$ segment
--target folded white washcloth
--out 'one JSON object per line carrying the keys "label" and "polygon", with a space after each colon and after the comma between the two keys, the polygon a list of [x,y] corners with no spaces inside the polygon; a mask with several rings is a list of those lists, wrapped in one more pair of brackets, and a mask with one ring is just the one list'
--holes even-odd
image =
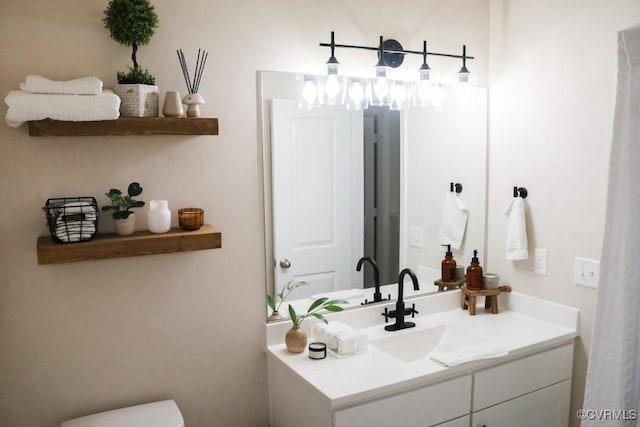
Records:
{"label": "folded white washcloth", "polygon": [[337,349],[337,354],[341,356],[364,352],[367,348],[368,338],[366,334],[353,330],[347,330],[336,333]]}
{"label": "folded white washcloth", "polygon": [[103,82],[96,77],[84,77],[66,81],[55,81],[39,75],[27,75],[24,82],[20,83],[20,89],[25,92],[31,93],[50,94],[63,94],[86,95],[99,95],[102,91]]}
{"label": "folded white washcloth", "polygon": [[64,234],[60,235],[56,234],[57,238],[64,242],[77,242],[91,239],[94,234],[92,233],[80,233],[76,234]]}
{"label": "folded white washcloth", "polygon": [[450,350],[441,349],[437,348],[430,354],[430,358],[450,367],[477,360],[500,357],[507,355],[508,351],[502,347],[486,341],[484,342],[480,342],[460,349]]}
{"label": "folded white washcloth", "polygon": [[506,260],[524,260],[528,259],[528,243],[526,230],[525,199],[521,197],[517,197],[512,200],[510,205],[504,212],[508,217],[507,228],[506,251]]}
{"label": "folded white washcloth", "polygon": [[318,323],[314,325],[313,330],[313,335],[316,341],[322,342],[326,344],[328,348],[333,349],[337,349],[338,345],[337,340],[337,334],[341,332],[347,331],[351,331],[354,329],[352,327],[342,322],[336,321],[331,321],[326,324],[324,323]]}
{"label": "folded white washcloth", "polygon": [[455,249],[460,249],[463,239],[465,234],[468,216],[468,211],[465,205],[456,193],[450,191],[446,197],[443,208],[439,234],[439,243],[442,245],[450,245]]}
{"label": "folded white washcloth", "polygon": [[89,121],[114,120],[119,117],[120,98],[109,90],[105,90],[98,96],[76,95],[36,94],[16,90],[10,92],[5,98],[5,103],[9,106],[5,118],[8,125],[12,127],[18,127],[28,121],[42,120],[48,118],[63,121]]}
{"label": "folded white washcloth", "polygon": [[345,300],[364,297],[364,291],[361,289],[347,289],[349,290],[335,291],[331,292],[322,294],[317,294],[310,296],[315,300],[325,297],[332,299],[343,299]]}

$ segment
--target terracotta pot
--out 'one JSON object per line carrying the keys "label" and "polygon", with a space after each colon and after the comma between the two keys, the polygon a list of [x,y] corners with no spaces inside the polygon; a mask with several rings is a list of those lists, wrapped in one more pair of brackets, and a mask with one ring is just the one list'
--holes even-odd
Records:
{"label": "terracotta pot", "polygon": [[134,213],[131,213],[128,218],[124,219],[114,219],[114,225],[116,235],[124,236],[133,234],[135,231],[136,219]]}
{"label": "terracotta pot", "polygon": [[295,326],[288,330],[285,336],[285,342],[287,349],[290,353],[301,353],[305,350],[307,343],[307,335],[303,330],[296,326]]}

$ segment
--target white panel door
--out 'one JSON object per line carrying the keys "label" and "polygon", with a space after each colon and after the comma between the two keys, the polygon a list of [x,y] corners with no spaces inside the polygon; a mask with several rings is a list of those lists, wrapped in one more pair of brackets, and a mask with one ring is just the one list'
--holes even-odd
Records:
{"label": "white panel door", "polygon": [[275,290],[280,291],[285,284],[292,280],[305,280],[310,286],[299,288],[293,299],[352,287],[352,272],[362,251],[362,188],[363,182],[361,169],[356,166],[362,163],[362,112],[350,112],[338,107],[329,107],[308,111],[299,109],[296,101],[273,99],[272,104],[272,153]]}

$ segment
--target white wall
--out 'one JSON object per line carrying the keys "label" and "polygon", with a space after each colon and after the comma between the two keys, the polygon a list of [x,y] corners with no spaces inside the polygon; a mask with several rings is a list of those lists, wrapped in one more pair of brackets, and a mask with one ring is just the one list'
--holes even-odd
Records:
{"label": "white wall", "polygon": [[[488,265],[516,290],[574,306],[581,310],[580,338],[576,347],[571,425],[578,425],[574,412],[581,406],[595,302],[595,290],[573,285],[574,257],[578,256],[599,259],[603,237],[609,152],[612,132],[617,66],[617,31],[640,22],[640,3],[635,0],[513,0],[491,0],[490,37],[490,113],[489,216]],[[510,202],[515,184],[529,189],[528,206],[529,261],[505,261],[506,218],[502,212]],[[531,256],[535,247],[548,249],[548,275],[533,275]]]}
{"label": "white wall", "polygon": [[[156,75],[161,91],[185,89],[175,51],[181,47],[193,64],[198,47],[210,52],[200,88],[207,103],[201,107],[202,115],[220,118],[219,137],[114,137],[28,138],[25,128],[13,129],[0,124],[0,236],[0,421],[13,427],[54,427],[66,418],[161,398],[175,398],[189,426],[265,426],[267,418],[266,365],[261,349],[265,309],[265,284],[261,163],[256,124],[256,70],[321,71],[329,51],[317,46],[335,29],[338,42],[375,45],[380,34],[400,40],[408,48],[419,49],[425,37],[435,51],[459,51],[463,42],[477,59],[468,64],[483,84],[488,82],[488,4],[486,0],[406,0],[391,2],[364,0],[328,0],[320,3],[288,0],[193,0],[185,2],[154,0],[161,24],[150,45],[139,48],[138,61]],[[47,233],[41,208],[47,197],[94,194],[104,204],[103,192],[113,186],[122,188],[135,179],[144,185],[143,199],[167,198],[173,210],[190,204],[204,207],[207,221],[223,231],[222,250],[45,266],[36,266],[36,237]],[[128,66],[130,50],[112,40],[100,22],[107,0],[4,1],[1,15],[0,94],[16,89],[26,74],[42,74],[58,80],[96,74],[109,87],[115,83],[115,72]],[[370,69],[376,58],[367,52],[340,52],[340,59],[350,69]],[[460,64],[433,60],[431,67],[454,73]],[[107,218],[100,223],[105,231],[111,226]]]}

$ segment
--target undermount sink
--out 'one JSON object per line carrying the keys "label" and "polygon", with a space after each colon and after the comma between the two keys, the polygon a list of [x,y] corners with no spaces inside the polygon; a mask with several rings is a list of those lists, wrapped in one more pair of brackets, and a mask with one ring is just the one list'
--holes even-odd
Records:
{"label": "undermount sink", "polygon": [[375,340],[370,341],[370,344],[376,347],[386,353],[404,362],[414,362],[425,358],[431,354],[437,348],[442,350],[451,351],[463,350],[463,349],[477,345],[485,341],[481,338],[460,328],[449,325],[440,325],[434,327],[419,329],[408,329],[398,332],[394,332],[389,336]]}

